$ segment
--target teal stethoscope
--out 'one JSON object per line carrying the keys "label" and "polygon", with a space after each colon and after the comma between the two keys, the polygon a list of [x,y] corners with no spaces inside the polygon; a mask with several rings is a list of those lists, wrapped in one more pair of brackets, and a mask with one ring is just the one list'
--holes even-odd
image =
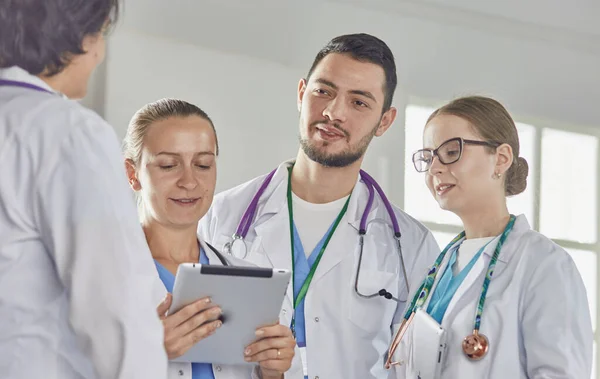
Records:
{"label": "teal stethoscope", "polygon": [[[491,281],[500,251],[508,235],[511,231],[517,218],[511,214],[509,220],[496,246],[493,254],[488,266],[477,308],[474,324],[473,333],[465,338],[462,343],[462,349],[466,356],[471,360],[479,360],[483,358],[489,349],[489,342],[486,336],[479,333],[480,325],[488,288]],[[447,252],[458,242],[465,238],[465,232],[463,231],[451,241],[438,257],[419,288],[416,292],[405,314],[401,325],[388,350],[388,356],[385,365],[388,370],[391,366],[402,364],[399,362],[393,362],[392,360],[396,350],[399,345],[413,318],[417,309],[422,307],[429,295],[433,286],[441,264]]]}
{"label": "teal stethoscope", "polygon": [[[362,180],[367,187],[369,193],[368,200],[362,215],[358,234],[360,250],[354,285],[355,292],[359,297],[369,299],[381,296],[395,301],[400,303],[400,300],[392,295],[388,290],[382,289],[375,293],[367,295],[360,292],[359,287],[359,279],[364,247],[364,237],[367,232],[366,221],[374,200],[374,193],[377,192],[385,206],[393,225],[395,244],[400,260],[408,294],[410,292],[407,274],[400,240],[401,234],[397,219],[391,204],[383,191],[377,182],[368,174],[361,169],[360,176]],[[233,256],[242,259],[246,258],[248,252],[245,239],[256,214],[259,200],[266,190],[277,170],[275,169],[266,176],[261,185],[249,204],[240,221],[236,231],[231,240],[224,245],[224,251]]]}

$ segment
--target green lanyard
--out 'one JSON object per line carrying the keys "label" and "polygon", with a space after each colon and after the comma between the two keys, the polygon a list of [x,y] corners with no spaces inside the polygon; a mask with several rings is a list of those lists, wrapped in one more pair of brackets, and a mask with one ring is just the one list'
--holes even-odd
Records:
{"label": "green lanyard", "polygon": [[[329,242],[347,210],[350,198],[350,195],[336,219],[330,231],[325,240],[323,245],[302,286],[297,296],[294,300],[294,311],[305,297],[318,265]],[[293,165],[288,168],[288,180],[287,199],[289,215],[290,233],[292,263],[293,293],[295,288],[295,270],[294,237],[294,226],[291,181],[291,177]],[[295,322],[295,314],[292,319],[292,330],[294,330]]]}
{"label": "green lanyard", "polygon": [[[407,311],[404,316],[404,320],[408,320],[413,312],[418,308],[422,307],[429,295],[434,283],[441,264],[448,250],[452,247],[459,241],[465,237],[465,232],[463,231],[450,242],[438,257],[428,274],[413,298]],[[475,321],[474,330],[478,331],[480,327],[481,318],[488,289],[500,251],[507,237],[514,225],[516,218],[514,215],[510,215],[510,219],[503,232],[499,240],[489,264],[479,300]]]}

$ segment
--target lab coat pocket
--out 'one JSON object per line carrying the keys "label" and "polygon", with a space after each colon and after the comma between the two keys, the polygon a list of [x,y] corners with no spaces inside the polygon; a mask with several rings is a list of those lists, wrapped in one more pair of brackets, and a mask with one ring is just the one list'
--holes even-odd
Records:
{"label": "lab coat pocket", "polygon": [[[353,282],[349,303],[349,320],[364,331],[373,335],[379,332],[384,325],[391,325],[392,323],[397,304],[395,301],[386,299],[380,295],[369,299],[360,297],[354,290],[354,284]],[[377,294],[382,288],[390,292],[395,297],[397,297],[398,288],[397,279],[397,274],[389,272],[373,270],[362,269],[360,273],[360,278],[358,284],[358,288],[361,294],[366,295]]]}

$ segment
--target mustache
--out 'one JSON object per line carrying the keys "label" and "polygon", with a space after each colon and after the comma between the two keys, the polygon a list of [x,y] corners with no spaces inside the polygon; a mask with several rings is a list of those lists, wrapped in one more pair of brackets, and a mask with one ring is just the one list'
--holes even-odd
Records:
{"label": "mustache", "polygon": [[339,124],[335,123],[330,123],[329,121],[325,120],[318,120],[320,121],[315,121],[310,124],[310,127],[315,127],[319,125],[331,126],[336,129],[343,133],[346,138],[350,137],[349,136],[349,132],[342,128]]}

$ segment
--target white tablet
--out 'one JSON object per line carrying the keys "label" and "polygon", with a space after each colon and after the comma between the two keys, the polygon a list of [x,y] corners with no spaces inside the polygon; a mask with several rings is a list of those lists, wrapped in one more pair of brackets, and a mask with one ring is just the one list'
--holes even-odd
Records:
{"label": "white tablet", "polygon": [[173,301],[168,313],[175,312],[187,305],[209,295],[213,303],[221,307],[223,324],[213,335],[200,341],[185,354],[172,361],[240,365],[256,364],[244,362],[244,348],[256,339],[255,331],[259,327],[277,322],[291,275],[289,270],[269,268],[205,265],[189,263],[179,265],[173,289]]}
{"label": "white tablet", "polygon": [[435,319],[432,318],[425,310],[418,308],[412,323],[413,329],[413,353],[415,370],[419,378],[426,379],[436,379],[440,378],[440,374],[443,363],[446,344],[446,332]]}

